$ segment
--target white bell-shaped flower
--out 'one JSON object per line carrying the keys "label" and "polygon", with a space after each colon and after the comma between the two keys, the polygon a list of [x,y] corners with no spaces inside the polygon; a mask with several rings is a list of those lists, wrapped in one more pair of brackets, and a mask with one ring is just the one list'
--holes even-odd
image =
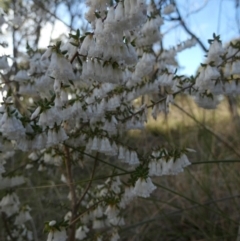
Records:
{"label": "white bell-shaped flower", "polygon": [[237,60],[233,62],[232,67],[232,73],[231,71],[232,75],[240,75],[240,60]]}
{"label": "white bell-shaped flower", "polygon": [[124,19],[124,11],[123,4],[122,2],[118,2],[117,6],[115,10],[115,21],[118,22],[119,22]]}
{"label": "white bell-shaped flower", "polygon": [[88,230],[87,226],[80,226],[76,231],[75,238],[79,240],[82,240],[86,238],[87,236],[88,231],[89,233],[89,228]]}
{"label": "white bell-shaped flower", "polygon": [[93,216],[96,218],[101,218],[102,217],[104,213],[103,214],[103,209],[101,205],[96,206],[98,207],[93,211]]}
{"label": "white bell-shaped flower", "polygon": [[67,239],[67,234],[65,229],[64,229],[59,230],[61,231],[57,230],[52,231],[48,234],[47,241],[66,241]]}
{"label": "white bell-shaped flower", "polygon": [[79,54],[82,55],[86,56],[88,53],[92,39],[92,35],[87,35],[84,39],[82,44],[80,48]]}
{"label": "white bell-shaped flower", "polygon": [[31,210],[29,209],[31,208],[27,207],[22,210],[20,212],[16,217],[14,223],[15,225],[19,225],[19,226],[32,219],[32,218],[29,212]]}
{"label": "white bell-shaped flower", "polygon": [[1,70],[5,70],[9,69],[9,64],[8,63],[7,56],[3,56],[1,57],[0,58],[0,68]]}
{"label": "white bell-shaped flower", "polygon": [[222,45],[222,43],[215,39],[210,46],[208,53],[208,62],[214,61],[216,65],[220,63],[221,57],[220,59],[220,55],[222,55],[224,51]]}
{"label": "white bell-shaped flower", "polygon": [[93,224],[92,228],[95,229],[100,229],[105,227],[105,224],[103,220],[101,219],[95,219],[93,220]]}
{"label": "white bell-shaped flower", "polygon": [[106,211],[105,210],[105,215],[107,215],[108,219],[111,219],[115,217],[119,214],[119,209],[116,209],[118,208],[114,205],[108,205]]}
{"label": "white bell-shaped flower", "polygon": [[30,76],[28,75],[26,70],[19,70],[15,76],[14,79],[16,81],[26,81],[30,79]]}
{"label": "white bell-shaped flower", "polygon": [[39,107],[36,108],[36,109],[32,114],[30,118],[32,120],[36,118],[40,113],[41,109],[40,105]]}
{"label": "white bell-shaped flower", "polygon": [[120,236],[119,236],[118,232],[115,231],[112,235],[110,241],[116,241],[120,240]]}
{"label": "white bell-shaped flower", "polygon": [[90,149],[93,151],[98,151],[100,147],[101,141],[98,137],[95,136],[92,142],[92,145]]}
{"label": "white bell-shaped flower", "polygon": [[172,13],[176,10],[173,4],[170,4],[166,6],[163,11],[164,14],[168,15]]}
{"label": "white bell-shaped flower", "polygon": [[135,165],[139,164],[139,160],[136,152],[135,151],[131,151],[130,154],[130,159],[129,164],[131,165]]}
{"label": "white bell-shaped flower", "polygon": [[152,192],[156,189],[156,186],[154,185],[149,177],[147,177],[146,180],[141,178],[139,178],[136,182],[134,187],[133,192],[136,196],[143,197],[149,197]]}

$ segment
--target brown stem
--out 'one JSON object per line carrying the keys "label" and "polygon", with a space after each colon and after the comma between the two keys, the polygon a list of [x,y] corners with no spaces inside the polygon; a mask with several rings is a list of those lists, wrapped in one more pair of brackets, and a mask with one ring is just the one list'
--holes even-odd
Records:
{"label": "brown stem", "polygon": [[[71,209],[72,215],[71,220],[70,222],[72,223],[72,220],[74,220],[76,215],[77,209],[77,205],[76,207],[77,201],[75,189],[75,186],[72,174],[71,161],[71,159],[69,149],[67,146],[64,146],[65,156],[65,167],[66,165],[67,178],[68,186],[70,190],[71,198]],[[76,228],[75,224],[73,224],[69,226],[69,235],[68,240],[71,241],[75,241],[75,232]]]}
{"label": "brown stem", "polygon": [[178,9],[176,4],[175,3],[176,9],[176,13],[177,11],[178,17],[177,16],[176,20],[179,20],[181,24],[184,29],[190,36],[196,40],[203,50],[205,52],[207,52],[208,51],[206,47],[204,45],[202,41],[189,29],[182,17],[179,10]]}
{"label": "brown stem", "polygon": [[82,195],[77,203],[76,208],[77,206],[77,210],[79,206],[86,195],[88,191],[91,186],[94,176],[98,160],[99,153],[97,152],[94,163],[93,172],[92,170],[91,178],[89,182]]}
{"label": "brown stem", "polygon": [[74,63],[73,62],[78,55],[78,51],[76,51],[72,58],[71,57],[70,63]]}
{"label": "brown stem", "polygon": [[1,213],[4,226],[8,235],[12,241],[15,241],[15,238],[12,236],[11,231],[8,224],[7,217],[6,213],[3,212]]}

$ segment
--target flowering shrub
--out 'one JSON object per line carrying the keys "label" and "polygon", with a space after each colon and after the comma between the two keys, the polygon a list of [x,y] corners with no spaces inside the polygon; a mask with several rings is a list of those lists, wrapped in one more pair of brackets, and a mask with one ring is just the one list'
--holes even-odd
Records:
{"label": "flowering shrub", "polygon": [[[46,221],[44,230],[47,234],[47,241],[99,240],[120,240],[118,229],[126,223],[122,212],[138,197],[148,198],[157,187],[152,181],[151,176],[176,175],[190,164],[186,154],[192,150],[187,148],[180,150],[156,146],[146,153],[139,148],[130,147],[122,140],[127,131],[135,129],[143,129],[149,117],[148,110],[156,120],[160,112],[167,113],[176,95],[182,93],[191,95],[199,106],[210,109],[216,108],[220,100],[220,95],[232,95],[240,93],[238,82],[240,71],[240,45],[231,43],[228,48],[223,49],[219,36],[214,35],[210,43],[207,59],[195,77],[178,76],[175,71],[174,58],[177,53],[196,44],[194,39],[188,40],[174,48],[167,50],[154,51],[153,45],[162,38],[159,29],[164,23],[162,18],[155,10],[153,3],[148,4],[143,0],[133,0],[115,1],[111,4],[105,0],[87,0],[85,18],[91,25],[91,31],[83,34],[78,31],[69,35],[68,43],[58,42],[54,45],[48,47],[45,52],[35,51],[28,46],[29,60],[29,68],[19,69],[10,80],[4,77],[11,69],[8,56],[1,56],[0,61],[2,93],[4,97],[0,109],[1,158],[0,163],[0,189],[7,190],[0,202],[0,210],[7,227],[7,240],[36,240],[27,222],[34,222],[30,214],[31,208],[23,204],[14,190],[25,183],[26,179],[17,171],[8,173],[5,169],[8,159],[16,153],[24,152],[28,154],[29,163],[23,166],[28,169],[37,168],[41,172],[46,172],[51,181],[51,173],[47,170],[54,169],[61,173],[61,181],[68,186],[70,204],[67,211],[62,210],[62,219],[58,220]],[[74,172],[75,167],[81,164],[83,173],[86,164],[92,166],[91,178],[85,188],[77,184],[86,177],[80,173]],[[93,182],[99,165],[107,165],[113,174],[107,174],[98,182]],[[133,101],[146,95],[151,96],[151,105],[145,99],[139,106]],[[172,5],[166,5],[161,14],[171,14],[176,8]],[[22,106],[18,96],[25,97],[28,107]]]}

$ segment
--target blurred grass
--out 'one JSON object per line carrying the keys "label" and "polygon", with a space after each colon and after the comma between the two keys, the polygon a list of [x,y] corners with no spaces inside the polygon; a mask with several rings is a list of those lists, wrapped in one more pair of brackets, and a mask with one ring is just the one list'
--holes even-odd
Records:
{"label": "blurred grass", "polygon": [[[164,176],[153,179],[158,188],[149,199],[141,200],[136,201],[134,210],[127,211],[134,214],[132,218],[132,223],[122,230],[123,236],[125,235],[125,240],[138,241],[136,240],[169,241],[200,241],[215,240],[228,241],[237,240],[237,234],[240,221],[240,208],[239,203],[240,193],[239,189],[240,179],[239,171],[240,167],[239,149],[240,145],[240,137],[238,134],[240,126],[239,120],[233,119],[228,109],[227,101],[222,101],[216,110],[207,110],[201,109],[189,98],[181,96],[176,99],[176,104],[185,111],[183,111],[172,104],[169,115],[161,114],[157,121],[150,119],[146,125],[146,130],[142,131],[131,131],[131,145],[136,145],[148,150],[157,146],[171,146],[181,148],[188,147],[196,150],[196,153],[189,153],[189,158],[192,163],[203,162],[202,164],[195,164],[185,169],[184,173],[174,176]],[[134,223],[134,219],[138,219],[138,223]]]}

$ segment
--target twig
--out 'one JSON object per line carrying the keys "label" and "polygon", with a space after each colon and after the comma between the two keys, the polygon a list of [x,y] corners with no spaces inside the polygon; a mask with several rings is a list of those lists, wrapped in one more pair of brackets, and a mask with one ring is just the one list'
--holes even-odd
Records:
{"label": "twig", "polygon": [[50,11],[49,10],[45,8],[44,3],[43,5],[42,1],[35,0],[34,3],[37,5],[43,10],[48,13],[53,17],[61,22],[70,29],[72,27],[70,26],[55,14]]}
{"label": "twig", "polygon": [[220,160],[214,161],[216,160],[212,160],[208,161],[203,161],[195,162],[191,162],[191,165],[204,164],[216,164],[220,163],[218,164],[222,163],[226,163],[230,164],[231,163],[240,162],[240,160]]}
{"label": "twig", "polygon": [[[72,215],[71,219],[72,221],[75,217],[76,210],[76,206],[77,200],[76,195],[74,182],[72,174],[71,164],[71,160],[69,150],[69,149],[65,144],[64,148],[65,154],[65,162],[67,174],[67,180],[70,191],[71,197],[71,206]],[[75,241],[75,229],[76,229],[75,225],[70,225],[69,233],[69,237],[68,240],[71,241]]]}
{"label": "twig", "polygon": [[[174,96],[181,93],[185,90],[192,88],[194,85],[194,83],[193,83],[190,85],[185,87],[180,90],[173,93],[172,95]],[[155,106],[157,104],[161,103],[161,102],[166,100],[167,96],[164,97],[150,105],[147,106],[147,108],[151,108]],[[139,114],[143,111],[142,109],[125,118],[121,120],[118,121],[122,121],[122,122],[127,120],[138,114]]]}
{"label": "twig", "polygon": [[203,50],[205,52],[207,52],[208,51],[206,47],[204,45],[202,41],[189,29],[182,17],[176,4],[175,3],[176,9],[176,11],[178,15],[178,18],[175,20],[179,20],[182,26],[189,35],[196,40]]}
{"label": "twig", "polygon": [[70,61],[71,65],[75,59],[78,55],[78,51],[77,50],[71,59]]}
{"label": "twig", "polygon": [[[203,207],[207,205],[209,205],[213,204],[217,202],[223,202],[232,199],[236,198],[240,198],[240,194],[232,196],[222,198],[220,199],[212,200],[205,202],[204,203],[200,205],[201,204],[196,204],[184,209],[178,211],[174,211],[163,215],[160,215],[154,218],[142,221],[136,224],[130,225],[129,226],[122,229],[122,231],[126,231],[132,228],[136,228],[137,226],[156,221],[164,217],[169,216],[180,214],[181,214],[185,211],[188,211],[196,208]],[[147,200],[146,198],[145,200]],[[151,200],[150,198],[149,200]],[[158,199],[157,201],[159,201]]]}
{"label": "twig", "polygon": [[229,141],[225,140],[218,134],[214,132],[211,128],[206,126],[206,125],[203,124],[190,114],[182,108],[176,104],[174,103],[173,105],[175,106],[188,116],[192,119],[198,124],[209,132],[225,145],[227,147],[232,151],[240,158],[240,153],[236,150],[235,149],[230,143],[229,145]]}
{"label": "twig", "polygon": [[34,219],[31,219],[29,220],[32,226],[33,231],[34,241],[38,241],[37,232],[35,224],[33,220]]}
{"label": "twig", "polygon": [[88,191],[91,186],[95,173],[96,167],[97,165],[99,152],[97,152],[96,157],[94,161],[94,164],[91,176],[91,178],[88,184],[79,200],[76,205],[77,210],[79,206],[86,195]]}
{"label": "twig", "polygon": [[96,203],[91,206],[86,210],[82,213],[77,216],[73,221],[72,219],[70,225],[75,225],[75,224],[79,219],[80,217],[81,219],[81,215],[82,216],[90,210],[100,203],[104,201],[105,200],[100,200],[100,201]]}
{"label": "twig", "polygon": [[1,213],[2,217],[3,223],[7,233],[12,241],[15,241],[15,238],[12,236],[11,231],[8,225],[6,213],[3,212]]}

